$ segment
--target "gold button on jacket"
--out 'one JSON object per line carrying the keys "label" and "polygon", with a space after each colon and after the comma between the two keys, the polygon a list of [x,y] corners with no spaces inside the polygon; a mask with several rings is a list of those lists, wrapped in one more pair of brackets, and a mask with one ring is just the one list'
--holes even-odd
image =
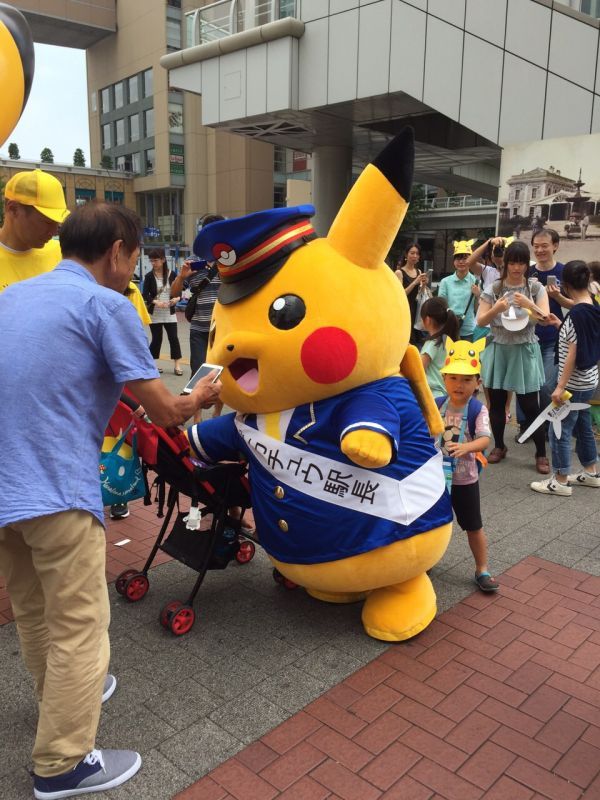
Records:
{"label": "gold button on jacket", "polygon": [[277,499],[283,499],[285,495],[284,489],[280,486],[276,486],[274,490],[274,494]]}
{"label": "gold button on jacket", "polygon": [[278,526],[282,532],[287,532],[289,527],[287,522],[285,520],[281,519],[278,522]]}

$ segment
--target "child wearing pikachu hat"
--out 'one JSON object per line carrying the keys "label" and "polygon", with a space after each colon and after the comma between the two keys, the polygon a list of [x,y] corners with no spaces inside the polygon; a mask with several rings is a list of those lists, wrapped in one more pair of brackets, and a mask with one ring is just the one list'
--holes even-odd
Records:
{"label": "child wearing pikachu hat", "polygon": [[444,380],[447,396],[435,399],[445,423],[445,430],[441,437],[441,446],[444,457],[452,505],[458,525],[467,533],[469,545],[475,561],[475,582],[483,592],[493,592],[498,590],[499,584],[489,573],[488,562],[487,539],[482,525],[478,477],[479,463],[485,462],[484,451],[490,442],[490,428],[487,408],[473,396],[480,382],[480,353],[485,346],[485,339],[473,343],[466,341],[454,341],[448,336],[445,341],[446,361],[440,371]]}

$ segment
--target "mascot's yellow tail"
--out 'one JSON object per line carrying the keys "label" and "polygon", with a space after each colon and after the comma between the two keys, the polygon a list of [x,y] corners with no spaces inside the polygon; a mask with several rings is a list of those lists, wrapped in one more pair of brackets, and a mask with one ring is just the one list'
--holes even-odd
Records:
{"label": "mascot's yellow tail", "polygon": [[408,379],[427,423],[431,435],[436,436],[444,433],[444,423],[427,382],[425,373],[419,352],[415,346],[409,345],[400,366],[401,374]]}

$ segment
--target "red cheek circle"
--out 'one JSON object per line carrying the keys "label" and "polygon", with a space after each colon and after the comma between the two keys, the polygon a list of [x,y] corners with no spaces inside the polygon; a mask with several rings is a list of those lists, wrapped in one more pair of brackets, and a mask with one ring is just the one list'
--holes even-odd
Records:
{"label": "red cheek circle", "polygon": [[445,363],[445,365],[448,365],[449,364],[451,360],[450,358],[446,358]]}
{"label": "red cheek circle", "polygon": [[476,367],[478,363],[476,359],[472,359],[474,360],[471,360],[471,365],[474,367]]}
{"label": "red cheek circle", "polygon": [[316,330],[304,341],[301,351],[301,359],[302,365],[308,377],[316,383],[329,384],[343,380],[350,375],[357,361],[357,347],[353,338],[345,330],[335,327],[324,327]]}

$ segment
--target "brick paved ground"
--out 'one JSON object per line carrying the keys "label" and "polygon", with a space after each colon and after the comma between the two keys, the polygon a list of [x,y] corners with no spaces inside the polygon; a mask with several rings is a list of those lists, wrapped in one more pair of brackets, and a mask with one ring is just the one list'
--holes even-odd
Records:
{"label": "brick paved ground", "polygon": [[472,595],[441,616],[414,641],[391,648],[177,796],[177,800],[336,800],[480,800],[571,800],[600,798],[600,579],[530,556],[502,576],[503,593],[497,596]]}

